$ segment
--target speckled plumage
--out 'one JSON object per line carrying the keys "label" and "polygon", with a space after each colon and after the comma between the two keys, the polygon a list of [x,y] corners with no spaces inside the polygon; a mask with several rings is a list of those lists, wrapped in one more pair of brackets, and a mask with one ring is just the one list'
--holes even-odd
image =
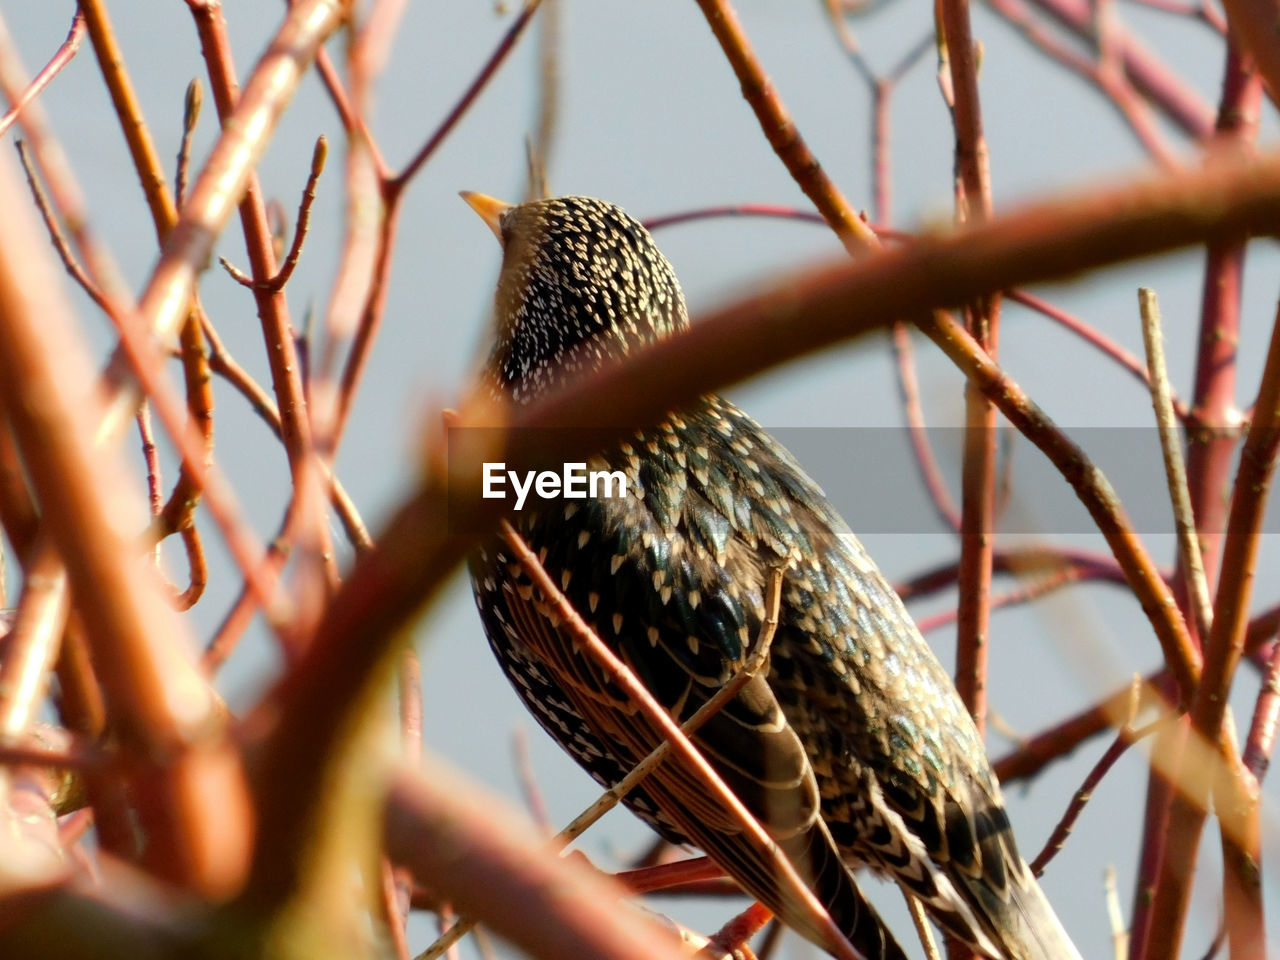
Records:
{"label": "speckled plumage", "polygon": [[[950,681],[896,595],[813,481],[784,449],[751,418],[721,398],[708,396],[589,460],[588,469],[622,470],[628,477],[628,497],[555,502],[517,515],[518,528],[572,604],[678,720],[685,720],[745,663],[762,632],[769,578],[780,570],[784,585],[767,667],[691,739],[801,872],[857,949],[869,960],[895,960],[905,954],[858,891],[849,867],[866,865],[920,898],[937,923],[994,959],[1079,958],[1017,851],[980,738]],[[518,403],[529,402],[566,378],[682,329],[688,320],[675,274],[644,228],[613,204],[568,196],[507,208],[491,222],[505,245],[492,349],[484,370],[495,394]],[[544,728],[602,785],[617,783],[661,738],[559,629],[558,618],[497,540],[476,551],[469,566],[489,644],[522,699]],[[820,945],[822,933],[806,926],[734,823],[676,760],[668,760],[627,798],[627,805],[665,837],[699,845],[748,891]]]}

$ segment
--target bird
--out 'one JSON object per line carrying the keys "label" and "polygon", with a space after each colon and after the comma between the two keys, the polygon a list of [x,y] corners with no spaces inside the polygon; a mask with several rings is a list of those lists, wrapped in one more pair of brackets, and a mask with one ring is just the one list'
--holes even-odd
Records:
{"label": "bird", "polygon": [[[865,867],[917,898],[939,928],[993,960],[1080,960],[1077,951],[1018,850],[980,734],[958,693],[897,595],[815,482],[784,447],[744,412],[719,395],[705,395],[592,455],[586,467],[625,475],[625,495],[542,499],[509,517],[567,601],[678,722],[683,722],[748,665],[767,636],[764,663],[690,739],[794,868],[864,960],[904,960],[906,952],[859,889],[855,871]],[[488,345],[479,367],[480,391],[516,409],[688,327],[687,307],[675,272],[644,226],[613,203],[578,195],[509,204],[480,193],[462,193],[504,248]],[[494,536],[473,549],[467,564],[487,643],[520,699],[542,727],[603,787],[614,787],[663,737],[587,654],[506,541]],[[749,894],[802,935],[832,953],[829,935],[805,914],[736,821],[681,762],[669,757],[622,801],[665,839],[699,847]]]}

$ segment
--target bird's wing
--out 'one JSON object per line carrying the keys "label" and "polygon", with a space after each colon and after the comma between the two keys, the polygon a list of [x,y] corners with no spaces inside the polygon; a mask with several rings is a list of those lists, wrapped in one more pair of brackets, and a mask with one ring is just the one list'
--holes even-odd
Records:
{"label": "bird's wing", "polygon": [[[904,960],[904,953],[859,891],[821,819],[815,779],[802,745],[788,726],[764,677],[755,677],[690,739],[764,829],[866,960]],[[659,816],[699,846],[749,893],[804,935],[830,949],[829,937],[806,918],[796,898],[775,874],[770,849],[753,838],[684,762],[669,755],[644,781],[644,791],[660,811]],[[592,735],[634,766],[662,742],[663,736],[593,660],[579,649],[553,607],[533,586],[517,581],[506,594],[506,605],[518,633],[558,681]],[[662,641],[652,645],[644,629],[638,641],[624,629],[614,632],[610,620],[592,624],[678,721],[686,719],[715,692],[687,670]],[[623,563],[611,575],[621,580],[638,573]],[[553,577],[559,575],[551,562],[546,564]]]}
{"label": "bird's wing", "polygon": [[[770,682],[792,727],[810,747],[823,799],[823,814],[841,850],[889,874],[922,900],[939,924],[992,957],[1069,959],[1078,956],[1019,852],[983,744],[947,672],[936,659],[898,597],[822,493],[786,451],[774,444],[768,460],[756,464],[785,494],[788,520],[800,528],[797,540],[811,545],[788,571]],[[771,439],[744,415],[736,416],[734,434],[759,450]]]}
{"label": "bird's wing", "polygon": [[[730,425],[713,413],[644,433],[592,468],[623,469],[632,488],[625,499],[551,503],[521,517],[520,526],[549,574],[584,618],[675,718],[682,722],[744,666],[761,634],[767,580],[801,553],[791,524],[762,505],[744,509],[728,493],[738,466],[711,452]],[[789,725],[764,675],[751,680],[691,739],[728,786],[761,824],[868,959],[903,955],[859,892],[821,818],[817,782],[803,743]],[[507,569],[503,598],[513,630],[570,700],[593,741],[605,745],[621,765],[638,763],[662,741],[662,736],[575,642],[554,608],[505,556],[497,561]],[[770,856],[708,790],[706,783],[679,760],[667,759],[642,786],[659,811],[659,818],[699,845],[749,891],[805,935],[829,947],[822,933],[807,922],[774,874]],[[746,481],[767,498],[780,495],[766,474]]]}

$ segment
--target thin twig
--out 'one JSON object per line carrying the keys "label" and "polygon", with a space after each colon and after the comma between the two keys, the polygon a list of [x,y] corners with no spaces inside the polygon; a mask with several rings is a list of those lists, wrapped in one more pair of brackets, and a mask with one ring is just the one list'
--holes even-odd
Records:
{"label": "thin twig", "polygon": [[529,745],[528,738],[523,728],[517,727],[512,734],[512,756],[516,771],[517,778],[527,809],[533,821],[549,835],[553,832],[552,822],[529,754]]}
{"label": "thin twig", "polygon": [[[394,242],[401,208],[400,199],[414,176],[434,153],[468,111],[504,62],[537,10],[541,0],[526,0],[524,7],[468,88],[420,150],[399,174],[389,175],[376,151],[370,151],[370,158],[379,179],[384,210],[372,257],[371,277],[361,288],[363,300],[353,332],[347,328],[347,322],[329,324],[341,334],[330,338],[328,349],[331,356],[339,341],[350,336],[351,342],[331,410],[322,410],[319,433],[329,457],[334,456],[346,426],[355,395],[381,324],[384,311]],[[318,63],[344,120],[356,120],[354,111],[332,70],[326,68],[327,60],[322,55]],[[344,309],[343,288],[355,285],[342,283],[347,273],[340,271],[338,288],[330,304],[331,317],[339,317],[354,312]],[[344,250],[343,265],[355,259],[357,251],[349,243]],[[328,371],[330,365],[323,363],[321,369]]]}
{"label": "thin twig", "polygon": [[643,221],[646,228],[652,232],[670,226],[707,219],[726,217],[757,217],[796,220],[818,224],[826,224],[825,218],[815,212],[782,205],[755,203],[707,207],[658,217],[652,217]]}
{"label": "thin twig", "polygon": [[1073,796],[1066,810],[1040,852],[1029,865],[1035,877],[1040,877],[1048,864],[1062,849],[1075,824],[1100,782],[1125,752],[1135,743],[1156,731],[1168,718],[1160,718],[1138,729],[1127,725],[1120,730],[1112,743],[1097,762]]}
{"label": "thin twig", "polygon": [[1180,435],[1174,413],[1164,352],[1159,306],[1155,291],[1142,287],[1138,292],[1144,342],[1150,374],[1151,396],[1164,460],[1167,483],[1185,575],[1199,636],[1209,637],[1213,613],[1190,497]]}
{"label": "thin twig", "polygon": [[761,129],[797,184],[810,199],[851,254],[857,255],[874,246],[874,239],[867,225],[855,212],[841,192],[825,173],[798,130],[797,126],[756,56],[733,7],[727,0],[696,0],[739,80],[743,95],[755,113]]}
{"label": "thin twig", "polygon": [[[1126,369],[1150,389],[1150,380],[1146,364],[1135,355],[1091,325],[1076,317],[1047,300],[1022,290],[1010,290],[1005,293],[1006,297],[1027,307],[1057,323],[1068,331],[1096,348],[1106,356]],[[1185,421],[1190,417],[1187,407],[1170,388],[1171,401],[1178,421]]]}
{"label": "thin twig", "polygon": [[4,115],[0,117],[0,136],[1,138],[19,117],[25,107],[40,94],[43,90],[77,53],[83,41],[85,33],[84,14],[77,9],[68,35],[48,63],[32,80],[27,88]]}
{"label": "thin twig", "polygon": [[47,196],[36,174],[33,162],[25,142],[18,140],[16,147],[33,196],[54,246],[65,268],[75,281],[104,313],[112,314],[111,306],[73,254]]}
{"label": "thin twig", "polygon": [[207,585],[208,569],[201,538],[195,524],[189,524],[181,528],[179,534],[187,561],[189,577],[188,586],[175,597],[175,606],[180,611],[190,609],[202,596]]}
{"label": "thin twig", "polygon": [[1260,783],[1265,776],[1275,744],[1278,724],[1280,724],[1280,642],[1273,645],[1257,699],[1242,761]]}
{"label": "thin twig", "polygon": [[230,276],[243,286],[273,293],[282,290],[296,269],[309,228],[311,209],[316,198],[316,185],[324,167],[327,154],[327,137],[320,135],[314,147],[310,170],[299,205],[291,247],[279,270],[269,279],[256,281],[235,267],[223,256],[218,260]]}
{"label": "thin twig", "polygon": [[[1125,584],[1125,577],[1119,565],[1111,555],[1095,551],[1050,547],[1030,547],[997,551],[993,559],[994,572],[1020,577],[1055,574],[1065,568],[1077,568],[1080,579],[1099,580]],[[951,561],[925,571],[906,581],[895,584],[895,591],[905,600],[919,599],[954,585],[958,575],[958,563]],[[1280,625],[1280,607],[1275,612]]]}
{"label": "thin twig", "polygon": [[183,130],[177,158],[174,193],[176,206],[180,209],[184,202],[188,184],[191,149],[195,130],[197,126],[203,103],[203,89],[198,76],[189,82],[184,100]]}
{"label": "thin twig", "polygon": [[[985,730],[991,601],[992,556],[995,534],[996,436],[997,413],[995,405],[974,380],[967,380],[964,389],[965,423],[961,489],[961,535],[957,615],[956,686],[980,733]],[[969,0],[939,0],[934,9],[940,40],[940,51],[945,51],[953,98],[951,114],[955,137],[955,219],[961,223],[982,223],[991,219],[993,207],[988,146],[983,127],[977,72],[978,49],[972,34]],[[971,300],[965,307],[965,327],[994,363],[998,358],[1001,297],[997,291]]]}
{"label": "thin twig", "polygon": [[[1208,583],[1217,584],[1228,503],[1222,492],[1229,489],[1244,418],[1237,407],[1238,347],[1242,316],[1243,281],[1248,245],[1246,232],[1220,237],[1207,246],[1203,276],[1193,387],[1190,406],[1195,415],[1187,419],[1187,478],[1193,512],[1199,531],[1202,559]],[[1133,958],[1145,957],[1152,923],[1153,891],[1170,839],[1169,812],[1173,799],[1173,786],[1154,770],[1148,777],[1146,810],[1139,863],[1132,900],[1130,953]],[[1235,43],[1228,43],[1213,145],[1216,156],[1250,155],[1257,139],[1263,85],[1250,59]],[[1153,749],[1158,756],[1177,749],[1184,730],[1159,735]],[[1175,595],[1184,608],[1189,607],[1185,574],[1175,578]]]}
{"label": "thin twig", "polygon": [[[1194,867],[1211,792],[1217,792],[1219,825],[1224,847],[1224,896],[1233,951],[1250,942],[1261,951],[1262,919],[1260,892],[1254,875],[1260,852],[1252,846],[1257,840],[1257,786],[1244,783],[1245,776],[1252,779],[1229,745],[1229,729],[1224,723],[1236,668],[1244,651],[1250,605],[1269,485],[1280,449],[1280,312],[1276,314],[1253,416],[1241,452],[1232,493],[1212,628],[1205,646],[1204,673],[1191,704],[1192,729],[1219,751],[1220,769],[1207,771],[1184,767],[1174,780],[1181,788],[1171,803],[1167,847],[1159,870],[1146,949],[1148,957],[1173,956],[1180,950]],[[1251,796],[1242,803],[1228,802],[1228,795],[1237,790]]]}
{"label": "thin twig", "polygon": [[[281,437],[289,465],[293,488],[291,504],[300,526],[304,562],[299,573],[316,575],[321,594],[335,589],[339,576],[324,504],[319,492],[318,465],[309,411],[286,300],[279,292],[254,286],[253,292],[281,422]],[[293,50],[273,42],[242,94],[238,84],[231,46],[220,4],[189,3],[208,70],[211,92],[220,122],[226,131],[236,127],[232,121],[248,108],[260,109],[280,90],[274,79],[269,94],[254,85],[270,61],[294,84],[307,60],[313,37]],[[267,282],[277,274],[276,260],[262,189],[255,169],[245,166],[237,208],[254,281]],[[320,0],[323,14],[308,21],[300,17],[305,8],[300,2],[291,6],[283,33],[295,26],[309,31],[343,14],[346,6],[333,0]],[[200,198],[203,174],[193,193],[193,201]],[[222,139],[208,162],[214,165]],[[154,276],[159,277],[166,261],[163,257]]]}
{"label": "thin twig", "polygon": [[525,28],[540,4],[542,0],[526,0],[520,13],[507,31],[487,62],[443,121],[413,157],[401,172],[386,182],[386,191],[393,195],[399,193],[433,154],[459,121],[467,112],[476,98],[483,90],[521,36]]}
{"label": "thin twig", "polygon": [[892,327],[892,343],[899,390],[911,445],[921,477],[936,511],[945,524],[953,530],[960,530],[961,518],[931,445],[921,403],[912,342],[908,325],[896,321]]}
{"label": "thin twig", "polygon": [[[152,517],[158,516],[163,507],[162,485],[157,449],[151,422],[149,405],[144,401],[140,406],[135,418],[138,429],[142,455],[147,474],[148,502]],[[155,559],[159,559],[158,543],[155,552]]]}
{"label": "thin twig", "polygon": [[1126,960],[1128,954],[1129,934],[1125,926],[1117,889],[1115,868],[1108,864],[1104,872],[1104,888],[1105,900],[1111,934],[1114,960]]}
{"label": "thin twig", "polygon": [[[1085,572],[1078,566],[1067,566],[1055,572],[1027,584],[994,596],[989,603],[992,610],[1016,606],[1027,603],[1085,579]],[[936,614],[918,619],[917,626],[923,634],[957,621],[958,612],[955,608],[941,611]]]}
{"label": "thin twig", "polygon": [[162,242],[176,220],[176,207],[168,189],[162,166],[126,65],[125,58],[111,23],[104,0],[82,0],[79,7],[86,19],[89,35],[118,120],[150,209],[157,236]]}
{"label": "thin twig", "polygon": [[907,906],[914,926],[927,960],[941,960],[941,955],[934,937],[931,923],[919,899],[913,895],[904,891]]}
{"label": "thin twig", "polygon": [[[686,736],[693,734],[735,696],[747,682],[759,673],[768,658],[770,647],[778,621],[782,577],[780,571],[774,570],[770,576],[767,592],[766,614],[755,649],[742,668],[687,720],[679,728]],[[607,791],[557,835],[556,842],[562,846],[570,843],[639,785],[667,755],[671,748],[671,740],[664,740],[639,763],[617,784]]]}
{"label": "thin twig", "polygon": [[[1213,134],[1214,112],[1194,88],[1166,65],[1144,44],[1128,30],[1112,28],[1109,42],[1122,65],[1125,79],[1145,98],[1157,107],[1163,115],[1188,136],[1204,142]],[[1045,12],[1086,43],[1094,43],[1094,5],[1084,0],[1030,0],[1031,5]],[[1050,56],[1060,60],[1059,54],[1068,49],[1064,44],[1052,45],[1052,36],[1032,19],[1025,3],[1014,0],[988,0],[987,4]]]}
{"label": "thin twig", "polygon": [[537,199],[549,196],[548,172],[558,132],[561,95],[561,60],[563,5],[562,0],[546,0],[539,25],[538,38],[538,70],[536,122],[533,135],[526,141],[531,170],[525,199]]}
{"label": "thin twig", "polygon": [[[249,403],[253,409],[277,437],[281,437],[281,422],[276,406],[264,389],[231,355],[213,326],[205,317],[202,328],[209,345],[209,357],[210,369],[228,381]],[[354,502],[332,468],[321,459],[319,468],[327,486],[331,504],[339,518],[350,543],[362,554],[372,548],[373,540]]]}

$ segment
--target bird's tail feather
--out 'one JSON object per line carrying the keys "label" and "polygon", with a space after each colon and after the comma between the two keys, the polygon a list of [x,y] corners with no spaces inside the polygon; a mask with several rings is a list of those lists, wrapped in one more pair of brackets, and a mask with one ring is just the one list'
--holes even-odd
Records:
{"label": "bird's tail feather", "polygon": [[998,898],[989,888],[970,886],[970,892],[986,902],[984,912],[988,918],[998,918],[998,922],[987,923],[985,932],[1008,960],[1081,960],[1081,956],[1044,894],[1027,864],[1023,860],[1017,869],[1010,871],[1007,899]]}
{"label": "bird's tail feather", "polygon": [[1081,960],[1081,956],[1025,862],[1021,874],[1013,885],[1012,897],[1015,907],[1010,925],[1009,939],[1017,942],[1017,946],[1028,960]]}
{"label": "bird's tail feather", "polygon": [[[906,954],[857,885],[849,869],[837,852],[825,825],[819,820],[812,828],[794,837],[781,841],[780,845],[851,945],[866,960],[906,960]],[[785,900],[774,908],[787,923],[807,938],[831,953],[835,947],[826,932],[804,919],[798,904]]]}

